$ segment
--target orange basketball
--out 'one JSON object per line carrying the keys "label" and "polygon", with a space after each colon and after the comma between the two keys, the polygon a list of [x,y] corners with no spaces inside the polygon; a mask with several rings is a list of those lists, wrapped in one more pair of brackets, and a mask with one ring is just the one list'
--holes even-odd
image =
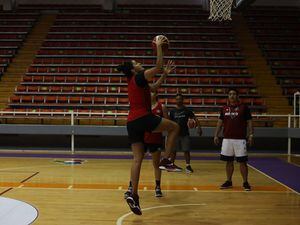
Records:
{"label": "orange basketball", "polygon": [[194,120],[196,119],[189,119],[187,123],[188,128],[191,129],[195,128],[197,125],[196,121]]}
{"label": "orange basketball", "polygon": [[152,46],[155,51],[157,47],[156,46],[156,42],[158,38],[162,36],[166,38],[167,39],[167,43],[164,43],[162,46],[162,48],[163,52],[167,51],[169,47],[169,42],[168,38],[163,35],[158,35],[154,37],[152,41]]}

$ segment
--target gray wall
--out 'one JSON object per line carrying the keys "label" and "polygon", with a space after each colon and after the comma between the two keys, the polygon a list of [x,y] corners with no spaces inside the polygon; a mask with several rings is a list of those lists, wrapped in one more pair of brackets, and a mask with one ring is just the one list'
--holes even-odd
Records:
{"label": "gray wall", "polygon": [[[125,150],[129,151],[130,150],[127,138],[126,127],[83,126],[73,126],[75,127],[60,125],[12,125],[0,124],[0,149],[37,149],[41,150],[45,149],[66,150],[70,150],[71,142],[70,134],[75,134],[75,150]],[[274,128],[255,128],[255,147],[249,148],[250,152],[276,152],[287,153],[287,137],[296,138],[292,140],[292,153],[300,153],[300,129]],[[191,133],[192,151],[203,152],[214,152],[219,151],[220,147],[213,144],[213,136],[214,128],[203,128],[203,137],[198,137],[194,129]]]}

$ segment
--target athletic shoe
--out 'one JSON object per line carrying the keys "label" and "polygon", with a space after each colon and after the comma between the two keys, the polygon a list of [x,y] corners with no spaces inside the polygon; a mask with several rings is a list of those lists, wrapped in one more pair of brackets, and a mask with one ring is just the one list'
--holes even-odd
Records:
{"label": "athletic shoe", "polygon": [[251,187],[249,183],[248,182],[244,182],[243,185],[245,191],[251,191]]}
{"label": "athletic shoe", "polygon": [[125,199],[131,195],[132,195],[132,187],[130,186],[129,185],[128,189],[124,194],[124,199]]}
{"label": "athletic shoe", "polygon": [[183,169],[180,167],[179,167],[176,165],[172,163],[173,164],[167,165],[165,170],[168,172],[182,172]]}
{"label": "athletic shoe", "polygon": [[163,197],[163,195],[160,187],[156,187],[155,190],[155,197]]}
{"label": "athletic shoe", "polygon": [[177,166],[168,159],[164,158],[165,159],[162,159],[159,165],[159,169],[168,171],[169,172],[181,172],[182,170],[183,169]]}
{"label": "athletic shoe", "polygon": [[172,163],[169,159],[165,158],[164,158],[160,161],[159,165],[159,169],[164,170],[166,170],[167,167],[171,165],[172,165]]}
{"label": "athletic shoe", "polygon": [[225,189],[232,188],[232,181],[227,181],[221,185],[220,188],[221,189]]}
{"label": "athletic shoe", "polygon": [[186,167],[186,173],[193,173],[194,171],[190,165]]}
{"label": "athletic shoe", "polygon": [[142,215],[142,213],[139,203],[139,196],[132,193],[131,195],[126,198],[126,201],[132,212],[137,215]]}

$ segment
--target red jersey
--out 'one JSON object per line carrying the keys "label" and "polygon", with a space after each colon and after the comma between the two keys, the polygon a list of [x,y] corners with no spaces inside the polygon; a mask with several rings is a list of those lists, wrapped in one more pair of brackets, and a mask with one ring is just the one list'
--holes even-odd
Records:
{"label": "red jersey", "polygon": [[[161,132],[158,133],[154,132],[155,133],[150,132],[146,132],[144,136],[144,142],[148,144],[162,144],[163,142],[163,136]],[[153,109],[152,107],[152,112],[153,114],[158,116],[163,117],[163,113],[162,104],[158,102],[157,103]]]}
{"label": "red jersey", "polygon": [[151,101],[150,88],[147,82],[144,87],[142,87],[138,86],[136,82],[136,76],[143,76],[143,74],[138,74],[127,78],[129,79],[128,80],[128,96],[130,107],[130,108],[127,120],[132,121],[148,114],[151,112]]}
{"label": "red jersey", "polygon": [[240,104],[237,104],[233,105],[227,105],[222,107],[219,119],[223,120],[223,125],[224,129],[223,132],[224,138],[233,139],[246,139],[247,131],[247,121],[252,119],[252,117],[249,109],[246,105]]}

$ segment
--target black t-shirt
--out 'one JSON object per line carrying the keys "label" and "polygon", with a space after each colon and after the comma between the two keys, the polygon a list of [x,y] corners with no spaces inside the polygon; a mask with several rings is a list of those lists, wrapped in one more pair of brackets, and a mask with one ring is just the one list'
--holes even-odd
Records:
{"label": "black t-shirt", "polygon": [[169,114],[170,115],[170,119],[176,122],[180,127],[179,137],[180,136],[185,136],[189,135],[189,129],[187,125],[187,123],[189,118],[194,118],[195,116],[193,112],[189,109],[185,107],[183,107],[179,109],[178,108],[172,109]]}

